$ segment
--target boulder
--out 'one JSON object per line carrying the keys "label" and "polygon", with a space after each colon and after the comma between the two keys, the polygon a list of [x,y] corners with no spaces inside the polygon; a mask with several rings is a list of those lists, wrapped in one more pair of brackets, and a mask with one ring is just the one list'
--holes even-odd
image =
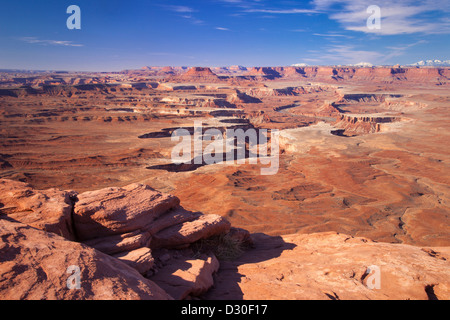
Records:
{"label": "boulder", "polygon": [[153,268],[154,264],[154,258],[153,260],[151,249],[143,247],[135,250],[122,253],[114,255],[114,257],[120,260],[135,269],[140,273],[144,275]]}
{"label": "boulder", "polygon": [[[145,278],[135,270],[119,260],[79,243],[69,241],[57,235],[33,228],[24,224],[0,219],[0,299],[5,300],[129,300],[163,300],[172,299],[166,292],[153,282]],[[79,287],[75,286],[77,282],[77,268],[79,268]]]}
{"label": "boulder", "polygon": [[102,238],[98,238],[85,241],[83,243],[104,253],[111,255],[119,253],[124,252],[135,250],[142,247],[148,247],[150,243],[151,239],[151,235],[147,232],[142,232],[138,230],[130,233],[123,234],[106,237]]}
{"label": "boulder", "polygon": [[213,274],[219,270],[219,263],[216,257],[212,255],[210,256],[201,256],[197,259],[181,257],[168,261],[168,264],[155,275],[149,278],[156,283],[175,299],[180,300],[186,299],[189,296],[200,296],[209,290],[214,284]]}
{"label": "boulder", "polygon": [[202,239],[206,239],[215,235],[223,234],[229,232],[231,225],[227,220],[220,216],[216,215],[201,215],[198,219],[175,225],[161,231],[154,235],[151,244],[151,248],[181,248]]}
{"label": "boulder", "polygon": [[62,191],[54,189],[44,190],[34,190],[29,184],[5,179],[0,179],[0,215],[6,215],[10,218],[36,228],[57,234],[69,240],[75,240],[75,235],[71,215],[73,208],[73,204],[71,198],[76,195],[74,192]]}
{"label": "boulder", "polygon": [[197,212],[193,212],[186,210],[182,207],[178,207],[178,208],[171,210],[167,212],[151,223],[143,228],[146,230],[152,235],[154,235],[163,230],[175,225],[193,221],[201,217],[204,214]]}
{"label": "boulder", "polygon": [[179,199],[173,196],[167,194],[163,194],[154,190],[148,186],[141,184],[134,184],[121,188],[108,188],[96,191],[82,193],[78,197],[78,201],[75,206],[74,215],[74,220],[77,230],[77,234],[80,240],[87,240],[95,238],[107,237],[135,231],[149,224],[164,213],[179,205]]}

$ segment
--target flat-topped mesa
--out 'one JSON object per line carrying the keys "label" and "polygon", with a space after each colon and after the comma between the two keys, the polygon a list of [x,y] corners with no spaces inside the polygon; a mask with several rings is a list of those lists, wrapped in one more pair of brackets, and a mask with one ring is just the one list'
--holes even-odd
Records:
{"label": "flat-topped mesa", "polygon": [[267,67],[253,67],[245,74],[248,76],[253,76],[269,78],[277,78],[281,77],[281,74],[276,70],[275,69],[277,68]]}
{"label": "flat-topped mesa", "polygon": [[292,67],[254,67],[247,70],[249,71],[245,74],[246,76],[259,77],[268,79],[285,78],[301,78],[305,77],[305,73],[303,68],[296,67],[290,66]]}
{"label": "flat-topped mesa", "polygon": [[401,96],[403,95],[385,94],[377,94],[357,93],[353,93],[349,94],[341,94],[339,98],[339,102],[346,103],[346,104],[351,103],[382,103],[389,100],[399,98],[403,97]]}
{"label": "flat-topped mesa", "polygon": [[305,86],[307,87],[300,86],[297,87],[289,87],[274,89],[276,88],[269,88],[265,87],[261,88],[250,88],[245,90],[245,94],[257,98],[277,96],[296,96],[304,94],[320,92],[331,90],[327,87],[317,86]]}
{"label": "flat-topped mesa", "polygon": [[161,67],[161,71],[160,69],[158,73],[160,75],[175,75],[176,73],[176,72],[173,67],[167,66],[162,68]]}
{"label": "flat-topped mesa", "polygon": [[413,81],[411,82],[426,81],[436,83],[447,83],[450,78],[450,68],[435,68],[389,67],[330,67],[326,66],[322,67],[312,66],[310,67],[285,67],[263,68],[253,68],[247,75],[265,76],[268,78],[277,74],[281,77],[286,78],[303,78],[324,81],[328,80],[337,81],[347,80],[354,81],[371,81],[387,83],[403,81]]}
{"label": "flat-topped mesa", "polygon": [[172,77],[168,77],[168,79],[171,79],[176,82],[205,83],[214,83],[222,81],[220,77],[215,74],[210,68],[206,67],[192,67],[187,71],[180,75],[176,75]]}
{"label": "flat-topped mesa", "polygon": [[439,83],[448,81],[450,72],[448,72],[448,68],[400,68],[381,67],[377,68],[356,68],[354,74],[354,80],[369,80],[391,82],[405,81],[416,82],[420,81],[435,82]]}
{"label": "flat-topped mesa", "polygon": [[382,131],[382,124],[390,123],[402,120],[396,117],[377,115],[353,115],[341,114],[340,117],[335,124],[335,126],[343,130],[339,130],[334,133],[338,135],[351,136],[373,133],[377,133]]}
{"label": "flat-topped mesa", "polygon": [[298,95],[296,89],[298,88],[291,87],[287,87],[285,88],[280,89],[266,88],[251,88],[246,90],[245,93],[250,96],[259,98],[263,97],[278,96],[293,96]]}
{"label": "flat-topped mesa", "polygon": [[416,80],[423,79],[425,80],[430,79],[447,79],[447,81],[450,77],[450,69],[431,68],[407,68],[405,73],[406,77],[412,79],[418,79]]}
{"label": "flat-topped mesa", "polygon": [[294,67],[283,67],[281,71],[280,69],[280,73],[284,76],[282,77],[295,77],[304,76],[304,72],[302,68]]}
{"label": "flat-topped mesa", "polygon": [[191,67],[186,73],[181,76],[184,78],[218,78],[216,74],[212,72],[210,68],[206,67]]}

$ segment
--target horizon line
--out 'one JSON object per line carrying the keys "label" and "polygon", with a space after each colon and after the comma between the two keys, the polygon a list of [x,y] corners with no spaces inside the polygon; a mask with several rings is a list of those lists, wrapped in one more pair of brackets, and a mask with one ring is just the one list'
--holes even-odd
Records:
{"label": "horizon line", "polygon": [[162,68],[166,67],[177,68],[186,68],[186,69],[199,67],[204,68],[228,68],[235,66],[244,67],[248,69],[253,68],[286,68],[290,67],[297,68],[320,67],[331,67],[338,68],[342,67],[363,68],[397,67],[402,68],[450,68],[450,65],[434,66],[407,64],[406,65],[402,64],[366,65],[334,64],[326,65],[322,64],[320,65],[306,65],[302,66],[290,65],[278,65],[250,66],[238,65],[216,66],[192,65],[193,66],[183,65],[161,65],[145,66],[137,69],[131,68],[127,68],[119,70],[83,70],[79,69],[75,70],[65,69],[39,69],[17,68],[4,68],[0,67],[0,72],[78,72],[83,73],[87,72],[94,73],[116,73],[128,71],[146,71],[141,69],[148,67],[151,68]]}

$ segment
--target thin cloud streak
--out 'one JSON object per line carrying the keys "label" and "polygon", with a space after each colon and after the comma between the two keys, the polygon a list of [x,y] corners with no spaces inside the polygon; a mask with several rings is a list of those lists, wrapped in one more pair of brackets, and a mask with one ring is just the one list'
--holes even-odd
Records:
{"label": "thin cloud streak", "polygon": [[59,46],[74,47],[82,47],[85,45],[80,44],[76,44],[71,41],[53,40],[42,40],[35,37],[22,37],[18,40],[28,43],[32,44],[49,45]]}
{"label": "thin cloud streak", "polygon": [[279,14],[303,14],[322,13],[318,11],[317,10],[305,9],[286,9],[282,10],[270,9],[248,9],[243,12],[250,13],[260,13]]}

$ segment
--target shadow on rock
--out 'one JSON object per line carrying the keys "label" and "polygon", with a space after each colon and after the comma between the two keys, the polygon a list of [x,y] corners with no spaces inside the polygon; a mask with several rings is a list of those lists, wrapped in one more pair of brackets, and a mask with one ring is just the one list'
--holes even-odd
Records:
{"label": "shadow on rock", "polygon": [[292,243],[286,243],[280,236],[270,236],[263,234],[253,234],[251,237],[254,243],[254,247],[247,251],[239,258],[233,261],[221,261],[219,270],[214,279],[214,287],[206,294],[202,298],[206,300],[242,300],[245,298],[239,284],[246,281],[246,276],[239,273],[239,268],[241,265],[258,263],[279,257],[285,250],[292,250],[297,246]]}

